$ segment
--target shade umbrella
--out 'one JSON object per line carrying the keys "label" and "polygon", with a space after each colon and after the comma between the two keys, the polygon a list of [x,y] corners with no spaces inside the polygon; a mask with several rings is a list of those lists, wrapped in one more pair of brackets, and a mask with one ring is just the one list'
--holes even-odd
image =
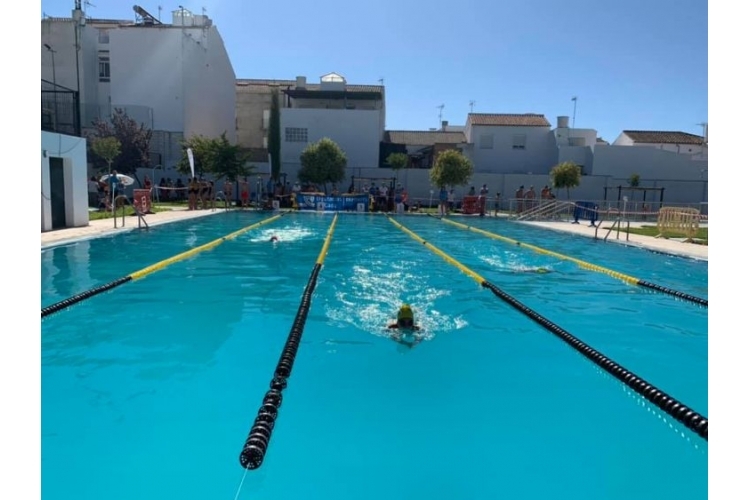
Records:
{"label": "shade umbrella", "polygon": [[[122,174],[116,174],[116,175],[120,184],[124,186],[128,186],[132,185],[136,181],[132,177]],[[108,182],[110,177],[110,173],[101,177],[100,182]]]}

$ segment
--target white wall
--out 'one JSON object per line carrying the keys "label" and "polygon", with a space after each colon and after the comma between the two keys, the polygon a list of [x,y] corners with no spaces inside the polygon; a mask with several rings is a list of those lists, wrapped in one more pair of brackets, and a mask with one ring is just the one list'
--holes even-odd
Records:
{"label": "white wall", "polygon": [[636,143],[629,136],[622,132],[611,145],[616,146],[630,146],[656,149],[684,154],[693,155],[707,153],[707,146],[705,149],[703,145],[689,144],[674,144],[652,143]]}
{"label": "white wall", "polygon": [[212,26],[207,31],[207,37],[202,39],[198,36],[199,30],[192,30],[190,39],[185,39],[184,47],[183,72],[185,76],[185,87],[184,136],[203,135],[209,137],[217,137],[226,131],[226,136],[230,143],[236,143],[237,138],[236,125],[236,77],[222,39],[216,27]]}
{"label": "white wall", "polygon": [[111,87],[111,99],[113,104],[135,104],[153,109],[153,129],[174,132],[182,131],[186,137],[196,134],[215,137],[226,131],[229,142],[236,142],[235,109],[236,105],[235,76],[221,37],[214,26],[205,31],[199,28],[164,27],[123,27],[110,31]]}
{"label": "white wall", "polygon": [[633,174],[639,174],[642,179],[655,179],[697,181],[707,178],[707,174],[700,172],[708,169],[708,159],[694,160],[691,156],[653,148],[607,145],[598,145],[595,150],[592,174],[627,179]]}
{"label": "white wall", "polygon": [[[48,43],[55,52],[54,56],[55,66],[54,77],[57,84],[75,90],[77,87],[75,41],[75,25],[72,19],[64,21],[44,19],[41,23],[41,78],[53,82],[53,76],[52,53],[43,45]],[[84,96],[84,88],[80,93]]]}
{"label": "white wall", "polygon": [[182,35],[181,30],[169,27],[127,27],[110,31],[111,99],[113,104],[136,104],[154,108],[153,128],[157,130],[174,131],[183,131],[183,106],[184,94],[182,68]]}
{"label": "white wall", "polygon": [[596,129],[584,129],[562,128],[557,128],[552,131],[555,137],[557,144],[561,146],[566,146],[570,145],[570,139],[582,138],[585,146],[593,147],[596,145],[597,133]]}
{"label": "white wall", "polygon": [[80,137],[70,136],[42,131],[41,142],[41,190],[42,194],[41,213],[41,231],[48,231],[52,229],[50,193],[50,172],[49,167],[50,157],[63,157],[66,213],[66,227],[73,227],[87,226],[89,222],[88,202],[86,139]]}
{"label": "white wall", "polygon": [[[558,153],[554,137],[548,127],[517,127],[495,126],[480,126],[472,125],[470,129],[469,136],[473,146],[467,148],[467,155],[472,161],[476,172],[499,173],[525,173],[540,174],[547,173],[556,162],[558,158]],[[525,149],[513,149],[513,138],[517,135],[525,136]],[[481,149],[482,136],[491,135],[493,139],[492,149]]]}
{"label": "white wall", "polygon": [[353,168],[377,167],[379,159],[379,146],[381,138],[381,111],[354,110],[304,109],[284,108],[280,110],[282,171],[295,169],[295,165],[299,165],[299,158],[307,143],[285,141],[285,131],[286,127],[308,128],[308,143],[314,143],[325,137],[330,138],[340,146],[347,156],[347,166]]}
{"label": "white wall", "polygon": [[583,166],[583,173],[589,175],[593,173],[593,166],[594,150],[588,146],[571,146],[563,145],[558,147],[558,158],[555,164],[557,164],[569,161],[579,165]]}

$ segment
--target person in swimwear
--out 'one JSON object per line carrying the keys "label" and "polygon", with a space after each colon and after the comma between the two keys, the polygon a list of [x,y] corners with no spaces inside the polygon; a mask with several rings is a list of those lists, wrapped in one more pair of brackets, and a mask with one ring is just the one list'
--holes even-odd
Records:
{"label": "person in swimwear", "polygon": [[189,183],[188,190],[188,194],[189,210],[197,210],[197,206],[200,188],[201,187],[197,177],[193,177]]}
{"label": "person in swimwear", "polygon": [[397,319],[396,323],[388,325],[388,329],[396,330],[390,334],[391,339],[401,344],[411,348],[423,340],[416,336],[415,332],[419,331],[420,327],[414,323],[414,315],[411,307],[407,304],[403,304],[397,314]]}
{"label": "person in swimwear", "polygon": [[269,242],[278,242],[280,241],[279,238],[275,235],[274,235],[270,238]]}

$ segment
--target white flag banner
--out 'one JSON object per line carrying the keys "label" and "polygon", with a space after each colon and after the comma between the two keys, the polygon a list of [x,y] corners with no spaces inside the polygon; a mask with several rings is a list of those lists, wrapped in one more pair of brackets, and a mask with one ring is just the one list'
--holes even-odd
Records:
{"label": "white flag banner", "polygon": [[194,159],[193,152],[191,148],[187,148],[187,153],[191,170],[191,179],[195,177],[194,164]]}

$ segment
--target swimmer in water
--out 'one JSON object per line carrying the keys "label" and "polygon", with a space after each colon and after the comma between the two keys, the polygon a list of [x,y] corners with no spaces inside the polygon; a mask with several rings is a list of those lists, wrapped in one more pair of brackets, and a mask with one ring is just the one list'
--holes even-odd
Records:
{"label": "swimmer in water", "polygon": [[414,323],[414,315],[411,307],[407,304],[403,304],[397,314],[397,319],[396,323],[388,325],[389,329],[396,330],[389,335],[395,342],[412,348],[422,340],[414,334],[421,328]]}
{"label": "swimmer in water", "polygon": [[278,237],[275,235],[274,235],[270,238],[269,242],[276,242],[280,241]]}

